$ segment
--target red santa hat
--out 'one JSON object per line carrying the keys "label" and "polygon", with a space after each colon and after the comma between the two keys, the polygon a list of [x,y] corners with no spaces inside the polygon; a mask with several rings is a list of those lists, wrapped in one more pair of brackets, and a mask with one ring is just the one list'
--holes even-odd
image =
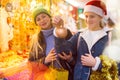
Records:
{"label": "red santa hat", "polygon": [[84,13],[87,12],[93,12],[102,17],[105,15],[107,15],[106,6],[102,1],[98,0],[92,0],[87,3],[86,4],[84,9]]}

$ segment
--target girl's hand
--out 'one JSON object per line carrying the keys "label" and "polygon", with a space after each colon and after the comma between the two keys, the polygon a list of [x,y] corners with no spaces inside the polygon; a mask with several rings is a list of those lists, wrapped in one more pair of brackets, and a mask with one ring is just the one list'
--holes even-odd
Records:
{"label": "girl's hand", "polygon": [[62,54],[58,54],[59,57],[64,60],[69,61],[70,61],[70,60],[72,57],[72,52],[68,53],[70,54],[68,56],[67,54],[63,52]]}
{"label": "girl's hand", "polygon": [[86,54],[81,56],[81,61],[82,65],[87,66],[94,67],[96,63],[96,59],[90,54]]}
{"label": "girl's hand", "polygon": [[53,26],[57,27],[55,29],[55,35],[60,38],[65,38],[66,37],[68,32],[67,33],[67,29],[64,27],[64,23],[60,16],[55,16],[53,19]]}
{"label": "girl's hand", "polygon": [[53,17],[53,21],[52,19],[53,23],[53,26],[58,27],[60,27],[64,25],[64,23],[61,17],[60,16],[57,16]]}
{"label": "girl's hand", "polygon": [[51,49],[51,50],[48,55],[47,55],[45,59],[45,63],[48,63],[53,61],[56,60],[56,56],[57,57],[54,49]]}

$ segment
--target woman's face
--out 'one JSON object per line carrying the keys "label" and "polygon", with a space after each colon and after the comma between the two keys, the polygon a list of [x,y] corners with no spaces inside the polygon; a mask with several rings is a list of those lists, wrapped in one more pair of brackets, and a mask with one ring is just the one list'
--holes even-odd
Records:
{"label": "woman's face", "polygon": [[103,18],[98,15],[92,12],[87,12],[85,13],[86,23],[87,25],[90,30],[97,30],[101,29],[100,24],[100,23],[102,19]]}
{"label": "woman's face", "polygon": [[36,24],[41,27],[42,30],[46,30],[51,28],[52,27],[51,24],[51,19],[47,14],[43,13],[39,14],[36,18]]}

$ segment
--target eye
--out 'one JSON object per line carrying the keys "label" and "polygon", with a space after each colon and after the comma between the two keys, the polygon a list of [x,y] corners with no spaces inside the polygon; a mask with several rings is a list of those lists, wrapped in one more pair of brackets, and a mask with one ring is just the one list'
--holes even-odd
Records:
{"label": "eye", "polygon": [[85,18],[88,18],[88,15],[85,15]]}
{"label": "eye", "polygon": [[40,21],[40,18],[36,18],[36,21]]}
{"label": "eye", "polygon": [[94,15],[90,15],[90,18],[94,18],[95,16]]}

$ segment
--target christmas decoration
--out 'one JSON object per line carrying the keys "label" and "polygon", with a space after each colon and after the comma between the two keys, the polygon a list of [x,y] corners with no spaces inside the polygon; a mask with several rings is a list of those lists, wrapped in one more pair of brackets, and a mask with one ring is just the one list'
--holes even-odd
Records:
{"label": "christmas decoration", "polygon": [[118,78],[118,74],[117,63],[115,61],[104,55],[101,55],[100,57],[102,64],[102,69],[99,71],[92,71],[92,72],[90,76],[90,80],[120,80]]}

